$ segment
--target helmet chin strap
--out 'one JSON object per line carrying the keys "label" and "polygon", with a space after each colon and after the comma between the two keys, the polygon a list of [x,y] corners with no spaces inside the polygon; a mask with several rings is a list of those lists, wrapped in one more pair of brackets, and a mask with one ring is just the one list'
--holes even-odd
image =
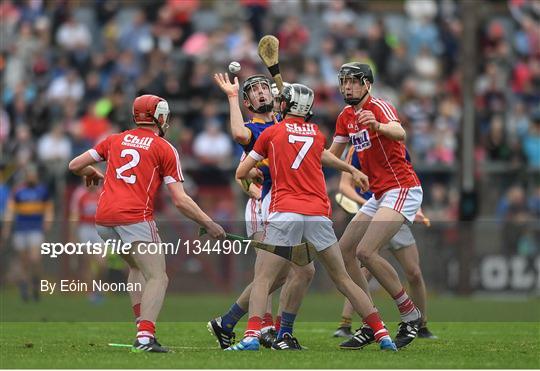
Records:
{"label": "helmet chin strap", "polygon": [[367,79],[365,78],[363,78],[363,83],[366,87],[366,91],[359,100],[358,104],[359,104],[363,101],[366,96],[366,95],[370,94],[371,90],[371,84],[367,85],[366,82]]}
{"label": "helmet chin strap", "polygon": [[153,120],[157,127],[159,131],[159,136],[164,138],[165,132],[162,125],[161,124],[154,116],[152,116]]}

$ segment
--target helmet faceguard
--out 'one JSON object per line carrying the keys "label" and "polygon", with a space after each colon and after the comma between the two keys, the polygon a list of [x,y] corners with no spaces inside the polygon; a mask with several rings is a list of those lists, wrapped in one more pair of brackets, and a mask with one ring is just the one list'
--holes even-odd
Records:
{"label": "helmet faceguard", "polygon": [[345,89],[345,82],[349,79],[357,79],[361,85],[366,85],[366,81],[368,81],[372,84],[374,80],[372,71],[369,65],[356,62],[353,62],[342,65],[338,74],[339,86],[340,91],[343,96],[346,103],[350,105],[356,105],[360,103],[370,91],[371,85],[369,85],[367,91],[359,98],[351,97],[347,97]]}
{"label": "helmet faceguard", "polygon": [[305,85],[295,83],[287,86],[283,90],[281,94],[281,102],[285,104],[282,109],[282,117],[284,117],[288,114],[296,116],[302,117],[306,120],[312,116],[311,108],[312,108],[314,100],[314,91]]}
{"label": "helmet faceguard", "polygon": [[[248,102],[248,109],[253,112],[261,114],[271,112],[273,111],[273,105],[271,87],[271,82],[266,76],[262,75],[253,75],[244,81],[242,88],[243,95],[243,99]],[[255,108],[255,105],[249,95],[250,91],[256,88],[257,86],[262,93],[265,94],[265,87],[267,88],[268,94],[265,98],[264,102],[257,102],[261,105],[257,108]]]}
{"label": "helmet faceguard", "polygon": [[155,124],[158,128],[160,137],[163,137],[169,126],[170,115],[170,111],[168,103],[166,100],[158,96],[152,95],[143,95],[135,98],[133,105],[133,119],[136,125],[150,125]]}

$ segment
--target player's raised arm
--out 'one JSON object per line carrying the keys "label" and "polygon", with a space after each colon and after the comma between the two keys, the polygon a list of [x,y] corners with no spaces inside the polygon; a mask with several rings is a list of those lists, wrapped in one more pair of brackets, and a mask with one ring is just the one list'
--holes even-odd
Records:
{"label": "player's raised arm", "polygon": [[184,215],[204,227],[213,238],[225,238],[225,232],[221,226],[216,223],[205,213],[199,207],[190,196],[186,194],[181,182],[172,182],[167,185],[174,204],[179,211]]}
{"label": "player's raised arm", "polygon": [[239,84],[237,76],[234,79],[234,84],[229,79],[228,74],[217,73],[213,75],[216,83],[227,96],[228,98],[230,109],[230,123],[231,131],[234,141],[241,144],[247,144],[251,138],[251,131],[245,127],[238,98],[239,90]]}

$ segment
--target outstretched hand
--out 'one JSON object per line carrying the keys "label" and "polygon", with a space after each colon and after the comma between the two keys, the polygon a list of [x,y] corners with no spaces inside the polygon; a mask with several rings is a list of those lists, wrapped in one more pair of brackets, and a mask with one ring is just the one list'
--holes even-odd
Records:
{"label": "outstretched hand", "polygon": [[231,82],[227,73],[214,73],[214,80],[221,90],[230,97],[238,96],[239,84],[238,77],[234,76],[234,82]]}

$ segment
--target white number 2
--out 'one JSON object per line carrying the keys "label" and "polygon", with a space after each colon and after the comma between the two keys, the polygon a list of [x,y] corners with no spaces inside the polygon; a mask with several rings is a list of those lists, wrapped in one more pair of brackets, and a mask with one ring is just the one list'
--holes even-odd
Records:
{"label": "white number 2", "polygon": [[301,148],[296,157],[291,167],[293,169],[298,169],[304,158],[312,145],[314,141],[314,137],[300,136],[290,134],[288,137],[288,142],[291,143],[302,142],[304,143]]}
{"label": "white number 2", "polygon": [[120,155],[124,159],[128,155],[132,157],[131,161],[124,165],[116,169],[117,178],[120,179],[129,184],[134,184],[136,181],[136,175],[124,176],[122,173],[137,166],[140,161],[140,154],[134,149],[123,149]]}

